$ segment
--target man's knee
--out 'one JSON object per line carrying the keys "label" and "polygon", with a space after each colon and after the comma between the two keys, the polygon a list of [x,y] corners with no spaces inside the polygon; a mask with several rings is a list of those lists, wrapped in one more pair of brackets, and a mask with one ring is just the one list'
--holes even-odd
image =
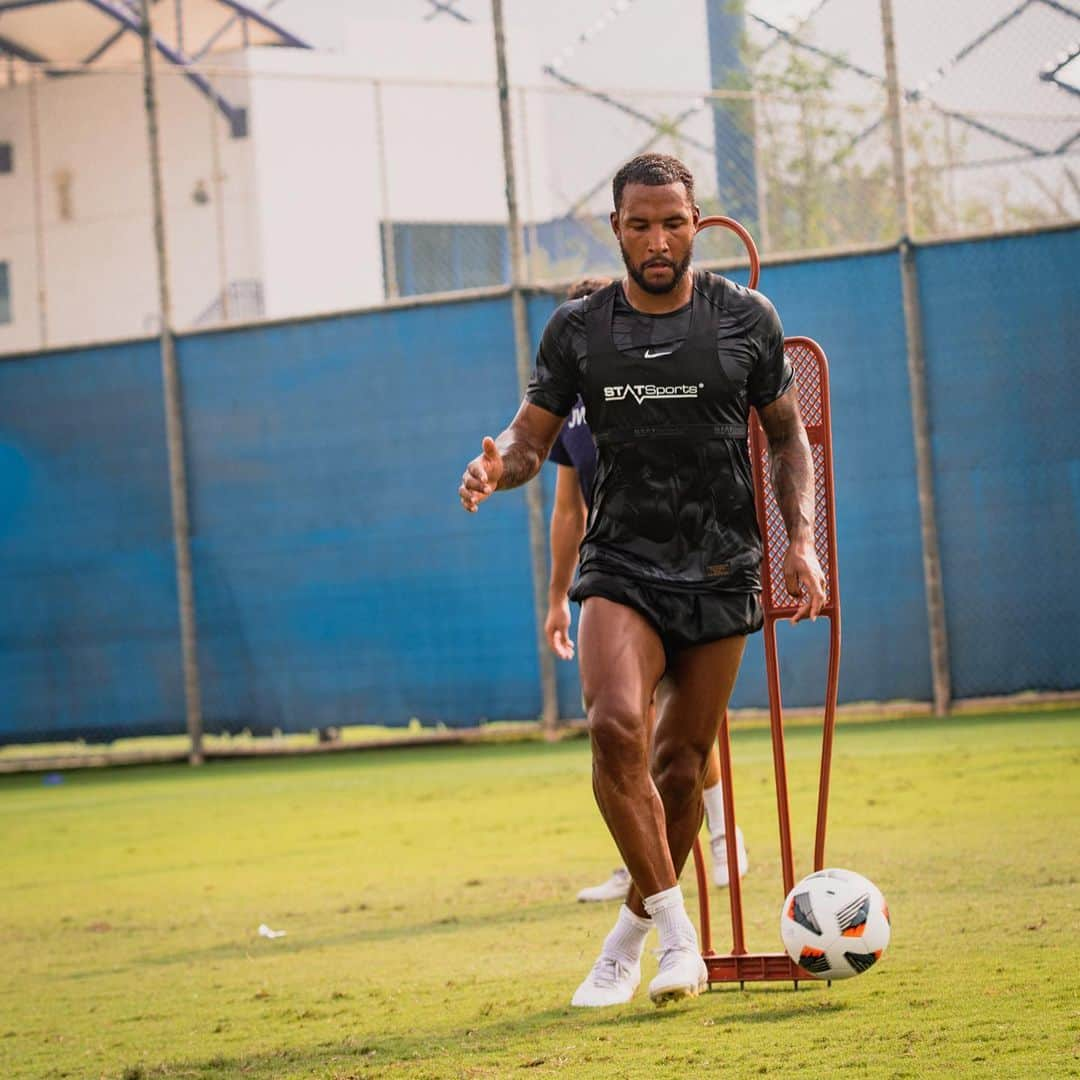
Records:
{"label": "man's knee", "polygon": [[615,765],[633,757],[644,758],[646,721],[645,716],[647,709],[623,693],[604,693],[587,700],[587,716],[595,760],[599,766]]}
{"label": "man's knee", "polygon": [[698,797],[703,786],[709,751],[708,746],[699,746],[687,740],[676,744],[658,745],[654,751],[651,768],[654,781],[666,807],[672,809],[683,808]]}

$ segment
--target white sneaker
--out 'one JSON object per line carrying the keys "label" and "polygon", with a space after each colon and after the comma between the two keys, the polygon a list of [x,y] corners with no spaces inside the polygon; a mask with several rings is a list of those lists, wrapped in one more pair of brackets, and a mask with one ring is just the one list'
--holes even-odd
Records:
{"label": "white sneaker", "polygon": [[658,1007],[670,1001],[696,996],[708,987],[707,968],[694,939],[660,951],[660,963],[658,973],[649,984],[649,997]]}
{"label": "white sneaker", "polygon": [[[730,877],[727,854],[726,838],[724,834],[716,834],[711,837],[710,844],[713,862],[713,874],[715,885],[722,888],[730,886]],[[736,827],[736,844],[739,878],[744,877],[748,869],[748,857],[741,828]]]}
{"label": "white sneaker", "polygon": [[576,1007],[601,1007],[627,1003],[631,1000],[640,983],[640,962],[628,966],[624,960],[601,953],[589,974],[576,990],[570,1004]]}
{"label": "white sneaker", "polygon": [[601,884],[583,889],[578,894],[576,899],[580,902],[590,902],[620,900],[625,900],[631,884],[631,879],[628,871],[622,866],[613,871],[611,877]]}

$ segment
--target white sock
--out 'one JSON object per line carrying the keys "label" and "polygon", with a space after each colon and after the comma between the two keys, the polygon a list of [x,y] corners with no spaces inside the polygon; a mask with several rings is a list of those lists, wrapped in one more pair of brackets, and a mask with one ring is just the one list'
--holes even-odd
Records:
{"label": "white sock", "polygon": [[653,925],[652,920],[637,916],[624,904],[620,909],[616,923],[605,939],[602,950],[603,954],[624,961],[627,966],[632,966],[640,961],[646,938]]}
{"label": "white sock", "polygon": [[711,787],[704,789],[703,796],[706,822],[710,837],[725,836],[725,821],[722,784],[718,783]]}
{"label": "white sock", "polygon": [[696,949],[697,933],[687,914],[681,887],[677,885],[644,899],[644,906],[657,927],[660,947],[665,949],[677,946],[684,946],[691,941]]}

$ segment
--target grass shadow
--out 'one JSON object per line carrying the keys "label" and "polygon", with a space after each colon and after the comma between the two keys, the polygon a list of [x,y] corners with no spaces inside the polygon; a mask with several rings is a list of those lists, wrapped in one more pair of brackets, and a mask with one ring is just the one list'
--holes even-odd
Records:
{"label": "grass shadow", "polygon": [[[729,992],[713,991],[693,1003],[654,1009],[642,995],[626,1006],[600,1010],[574,1009],[567,1005],[506,1017],[487,1023],[466,1023],[441,1031],[415,1029],[407,1033],[342,1040],[304,1048],[292,1048],[252,1055],[216,1055],[201,1061],[164,1063],[145,1069],[145,1080],[200,1080],[235,1076],[253,1080],[269,1080],[284,1075],[312,1075],[357,1080],[394,1074],[413,1077],[502,1075],[522,1069],[542,1068],[550,1057],[554,1068],[559,1057],[542,1049],[555,1030],[561,1042],[574,1042],[611,1032],[613,1046],[618,1032],[655,1030],[657,1024],[685,1022],[690,1008],[723,1029],[846,1012],[852,1006],[847,1001],[821,999],[815,995],[776,986]],[[708,1013],[712,1005],[728,1006],[721,1017]]]}
{"label": "grass shadow", "polygon": [[[413,942],[418,938],[453,935],[466,931],[484,931],[498,926],[520,927],[522,923],[560,923],[566,919],[567,903],[561,900],[532,904],[525,911],[519,905],[497,912],[485,911],[389,926],[385,925],[358,928],[304,938],[293,936],[272,945],[276,952],[285,955],[299,955],[309,951],[337,947],[391,943],[398,940]],[[132,974],[149,967],[167,967],[177,964],[204,963],[243,958],[256,949],[265,947],[265,943],[254,937],[200,948],[190,948],[154,956],[140,956],[131,963],[108,968],[96,967],[54,976],[57,980],[78,981],[108,975]]]}

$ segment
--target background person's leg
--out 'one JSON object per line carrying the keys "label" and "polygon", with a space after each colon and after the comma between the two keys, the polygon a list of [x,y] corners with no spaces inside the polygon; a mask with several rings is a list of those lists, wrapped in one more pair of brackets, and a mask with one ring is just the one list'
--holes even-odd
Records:
{"label": "background person's leg", "polygon": [[[730,884],[730,869],[728,863],[726,834],[727,830],[717,741],[713,742],[709,755],[704,780],[703,800],[713,866],[713,881],[719,887],[724,888]],[[748,857],[741,827],[735,826],[736,849],[739,877],[745,876],[748,868]]]}
{"label": "background person's leg", "polygon": [[[704,785],[704,789],[718,788],[721,782],[721,771],[718,747],[715,739],[712,744],[707,758]],[[722,817],[718,824],[723,825]]]}

